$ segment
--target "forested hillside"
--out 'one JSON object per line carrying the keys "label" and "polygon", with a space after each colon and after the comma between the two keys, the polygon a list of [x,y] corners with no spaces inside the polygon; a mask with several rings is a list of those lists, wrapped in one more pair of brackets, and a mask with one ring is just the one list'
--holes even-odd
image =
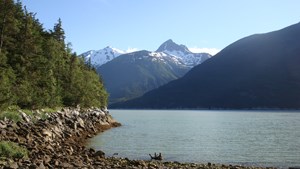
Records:
{"label": "forested hillside", "polygon": [[68,106],[74,106],[78,105],[85,107],[95,106],[100,107],[106,106],[107,98],[107,94],[99,77],[93,69],[85,64],[84,61],[71,51],[69,46],[65,41],[65,34],[62,25],[62,21],[58,18],[58,22],[54,25],[53,29],[48,31],[44,29],[41,22],[36,18],[34,13],[28,12],[22,5],[20,1],[16,2],[12,0],[0,0],[0,109],[4,109],[12,105],[16,105],[22,108],[28,108],[32,109],[45,107]]}

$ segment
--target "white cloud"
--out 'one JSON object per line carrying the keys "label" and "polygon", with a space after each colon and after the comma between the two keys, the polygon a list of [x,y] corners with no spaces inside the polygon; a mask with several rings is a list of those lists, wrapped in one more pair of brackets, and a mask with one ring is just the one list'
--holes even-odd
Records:
{"label": "white cloud", "polygon": [[129,53],[138,51],[138,49],[136,48],[130,48],[130,47],[124,52]]}
{"label": "white cloud", "polygon": [[193,48],[188,48],[191,52],[196,53],[208,53],[212,55],[213,55],[217,54],[220,50],[221,49],[213,48],[205,48],[191,47]]}

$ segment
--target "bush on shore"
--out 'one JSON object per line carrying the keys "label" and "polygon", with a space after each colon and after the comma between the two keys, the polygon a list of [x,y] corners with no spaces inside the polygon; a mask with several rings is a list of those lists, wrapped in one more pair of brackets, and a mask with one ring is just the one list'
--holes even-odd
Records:
{"label": "bush on shore", "polygon": [[13,158],[27,158],[28,156],[28,150],[24,148],[19,146],[17,143],[6,141],[0,141],[0,157]]}

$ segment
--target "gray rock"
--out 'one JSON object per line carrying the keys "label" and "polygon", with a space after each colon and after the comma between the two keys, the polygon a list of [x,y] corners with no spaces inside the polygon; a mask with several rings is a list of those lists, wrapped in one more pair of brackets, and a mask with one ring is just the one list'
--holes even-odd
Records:
{"label": "gray rock", "polygon": [[22,119],[26,122],[29,123],[31,121],[30,116],[29,116],[25,113],[21,111],[19,111],[21,114]]}
{"label": "gray rock", "polygon": [[61,119],[60,118],[56,118],[56,121],[58,125],[62,126],[63,124]]}
{"label": "gray rock", "polygon": [[39,163],[41,164],[35,169],[46,169],[46,168],[43,163]]}
{"label": "gray rock", "polygon": [[84,128],[85,128],[85,124],[82,118],[78,117],[77,119],[79,127]]}
{"label": "gray rock", "polygon": [[51,137],[52,136],[52,132],[50,130],[44,129],[42,131],[42,135]]}
{"label": "gray rock", "polygon": [[0,129],[4,129],[8,127],[7,126],[4,121],[0,121]]}
{"label": "gray rock", "polygon": [[29,167],[29,169],[37,169],[38,166],[35,164],[31,164]]}
{"label": "gray rock", "polygon": [[74,168],[74,166],[73,165],[66,162],[62,163],[61,167],[66,168]]}
{"label": "gray rock", "polygon": [[18,169],[19,167],[17,163],[15,162],[13,162],[4,167],[7,169]]}

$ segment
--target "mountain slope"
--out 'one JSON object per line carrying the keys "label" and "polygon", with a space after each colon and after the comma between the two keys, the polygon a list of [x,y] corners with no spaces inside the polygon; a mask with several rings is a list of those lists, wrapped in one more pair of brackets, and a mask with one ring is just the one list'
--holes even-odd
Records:
{"label": "mountain slope", "polygon": [[242,39],[228,46],[212,58],[202,64],[195,67],[182,78],[178,79],[147,93],[142,97],[126,102],[112,105],[111,107],[126,108],[223,108],[227,109],[258,108],[283,108],[300,109],[300,103],[300,23],[299,23],[278,31],[262,34],[253,35]]}
{"label": "mountain slope", "polygon": [[107,46],[109,47],[104,48],[100,50],[91,50],[86,52],[82,54],[81,54],[84,58],[86,62],[91,62],[89,63],[95,67],[98,67],[108,62],[121,55],[127,53],[123,51],[118,49],[114,48]]}
{"label": "mountain slope", "polygon": [[171,40],[168,40],[161,45],[157,52],[141,51],[122,55],[103,65],[98,67],[97,71],[103,78],[105,85],[110,96],[110,103],[132,99],[140,96],[147,92],[182,76],[191,69],[194,65],[199,64],[211,57],[211,55],[204,53],[195,54],[191,52],[183,45],[178,45]]}
{"label": "mountain slope", "polygon": [[187,67],[175,57],[162,53],[153,52],[145,51],[140,51],[122,55],[107,63],[97,68],[97,72],[101,75],[105,84],[106,88],[110,95],[110,102],[116,102],[133,98],[140,96],[147,91],[151,90],[178,78],[184,75],[189,69],[189,67]]}

